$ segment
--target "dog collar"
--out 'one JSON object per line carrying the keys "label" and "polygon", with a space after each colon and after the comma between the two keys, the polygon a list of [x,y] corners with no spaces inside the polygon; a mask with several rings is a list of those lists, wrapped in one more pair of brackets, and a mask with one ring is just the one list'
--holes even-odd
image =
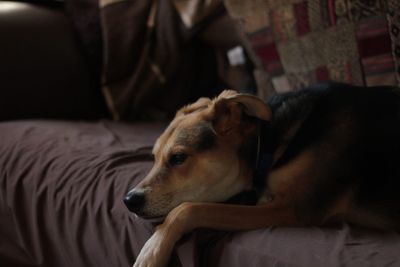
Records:
{"label": "dog collar", "polygon": [[271,142],[272,138],[271,127],[271,123],[267,121],[260,120],[258,127],[257,139],[256,158],[255,165],[253,173],[253,187],[259,197],[264,191],[266,186],[266,177],[272,166],[273,160],[274,147]]}

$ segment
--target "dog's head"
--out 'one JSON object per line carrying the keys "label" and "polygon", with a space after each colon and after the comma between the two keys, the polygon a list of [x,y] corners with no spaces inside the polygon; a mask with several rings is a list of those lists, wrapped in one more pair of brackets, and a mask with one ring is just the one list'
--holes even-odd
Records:
{"label": "dog's head", "polygon": [[[184,202],[222,202],[251,186],[251,168],[246,161],[244,145],[251,136],[256,134],[258,119],[271,120],[271,112],[268,106],[260,99],[254,96],[241,94],[228,90],[223,92],[216,99],[201,98],[196,102],[179,110],[173,120],[154,145],[153,151],[155,162],[150,172],[123,200],[130,210],[145,218],[163,217],[173,208]],[[254,155],[257,151],[251,151]]]}

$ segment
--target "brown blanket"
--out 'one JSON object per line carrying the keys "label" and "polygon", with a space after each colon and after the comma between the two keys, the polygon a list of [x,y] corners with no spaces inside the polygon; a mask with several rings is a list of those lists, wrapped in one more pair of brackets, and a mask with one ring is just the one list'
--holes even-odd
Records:
{"label": "brown blanket", "polygon": [[122,203],[123,196],[147,171],[151,164],[149,156],[153,142],[163,126],[158,125],[135,125],[131,126],[106,122],[90,123],[75,123],[40,121],[33,122],[17,122],[1,123],[0,129],[0,266],[70,266],[97,266],[130,266],[134,262],[134,258],[151,233],[152,229],[151,225],[129,213]]}
{"label": "brown blanket", "polygon": [[[126,124],[104,121],[92,123],[41,121],[0,122],[0,266],[14,267],[19,266],[64,267],[102,267],[131,266],[136,256],[153,231],[152,225],[129,212],[122,203],[123,195],[146,174],[152,164],[150,154],[152,145],[165,125],[161,124]],[[226,267],[253,266],[400,266],[400,235],[396,233],[382,233],[352,228],[345,224],[332,228],[270,228],[238,233],[229,233],[201,230],[187,236],[178,244],[177,254],[183,266],[217,266]]]}

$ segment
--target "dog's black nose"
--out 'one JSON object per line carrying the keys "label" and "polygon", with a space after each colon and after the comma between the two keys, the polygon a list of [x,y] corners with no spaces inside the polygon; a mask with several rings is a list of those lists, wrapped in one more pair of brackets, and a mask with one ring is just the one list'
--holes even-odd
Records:
{"label": "dog's black nose", "polygon": [[136,191],[131,191],[124,197],[123,201],[129,210],[132,212],[138,213],[144,205],[145,201],[145,196],[144,192]]}

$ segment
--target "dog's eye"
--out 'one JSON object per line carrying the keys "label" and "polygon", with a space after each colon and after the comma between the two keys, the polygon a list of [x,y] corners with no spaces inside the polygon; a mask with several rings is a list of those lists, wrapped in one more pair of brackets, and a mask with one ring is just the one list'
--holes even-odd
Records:
{"label": "dog's eye", "polygon": [[187,158],[187,155],[183,153],[178,153],[170,156],[169,161],[169,165],[171,166],[175,166],[183,164]]}

